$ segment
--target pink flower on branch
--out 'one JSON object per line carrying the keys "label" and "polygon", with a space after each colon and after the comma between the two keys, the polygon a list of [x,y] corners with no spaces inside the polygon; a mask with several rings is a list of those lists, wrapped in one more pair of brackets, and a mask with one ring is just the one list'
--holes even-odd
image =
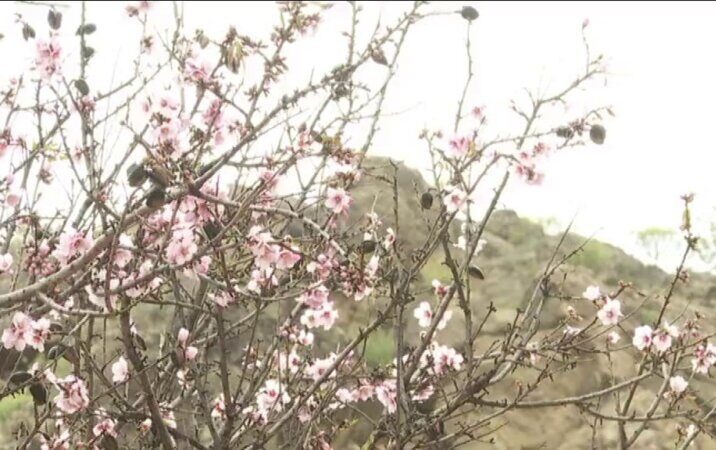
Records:
{"label": "pink flower on branch", "polygon": [[326,192],[325,206],[331,210],[334,214],[341,215],[346,215],[348,211],[353,203],[353,200],[349,194],[344,190],[340,188],[331,188],[329,187]]}

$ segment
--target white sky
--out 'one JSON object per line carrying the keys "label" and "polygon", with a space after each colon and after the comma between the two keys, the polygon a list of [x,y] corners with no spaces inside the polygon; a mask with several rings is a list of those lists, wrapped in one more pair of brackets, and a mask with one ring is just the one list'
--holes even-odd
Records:
{"label": "white sky", "polygon": [[[697,193],[696,211],[705,219],[712,219],[716,200],[712,172],[716,158],[712,142],[713,107],[716,103],[716,60],[714,56],[716,4],[708,3],[656,3],[470,2],[481,12],[472,35],[477,73],[469,99],[473,105],[486,105],[488,112],[505,108],[509,99],[519,98],[522,88],[547,89],[584,67],[580,32],[582,20],[589,17],[588,35],[593,53],[605,53],[611,75],[608,86],[595,92],[595,104],[612,103],[617,118],[607,120],[607,143],[555,155],[548,164],[547,176],[541,188],[512,183],[503,204],[529,217],[553,217],[566,224],[577,212],[576,230],[635,252],[634,231],[652,226],[679,227],[682,192]],[[425,168],[429,164],[425,150],[415,148],[417,132],[423,127],[448,129],[465,78],[464,23],[457,15],[431,18],[416,28],[406,43],[391,96],[387,100],[385,110],[401,114],[384,119],[382,130],[371,152],[401,160],[414,167]],[[210,36],[222,36],[231,24],[243,33],[267,36],[276,17],[274,5],[265,3],[207,2],[185,2],[186,29],[203,28]],[[135,54],[136,42],[125,37],[138,36],[135,24],[127,19],[121,3],[89,3],[88,16],[100,29],[92,38],[98,51],[95,64],[109,75],[116,62]],[[346,2],[338,2],[326,14],[322,30],[308,40],[310,53],[293,54],[291,61],[306,70],[326,70],[319,65],[326,55],[342,55],[346,42],[335,37],[349,26],[350,8]],[[19,26],[13,23],[13,13],[20,12],[44,31],[47,8],[3,2],[0,6],[0,32],[7,37],[0,42],[0,53],[4,62],[35,52],[19,39]],[[410,5],[397,2],[365,3],[364,37],[381,14],[385,24]],[[150,16],[159,29],[171,17],[171,4],[156,5]],[[65,34],[76,30],[77,4],[65,9]],[[458,10],[465,2],[448,2],[429,5],[432,10]],[[0,80],[16,74],[5,62],[0,68]]]}

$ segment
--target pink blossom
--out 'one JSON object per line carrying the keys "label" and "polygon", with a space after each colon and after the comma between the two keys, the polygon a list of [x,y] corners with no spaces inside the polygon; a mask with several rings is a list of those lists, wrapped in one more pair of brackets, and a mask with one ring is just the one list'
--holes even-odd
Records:
{"label": "pink blossom", "polygon": [[657,352],[662,353],[666,351],[671,347],[672,343],[672,336],[666,332],[662,330],[658,330],[653,334],[652,339],[654,348]]}
{"label": "pink blossom", "polygon": [[607,326],[616,325],[620,319],[623,315],[621,311],[621,304],[619,300],[615,299],[608,298],[606,302],[602,308],[598,311],[597,316],[603,325]]}
{"label": "pink blossom", "polygon": [[461,367],[464,360],[463,356],[457,352],[454,348],[437,344],[434,341],[421,357],[420,363],[421,367],[430,369],[434,374],[439,376],[444,374],[449,370],[460,370]]}
{"label": "pink blossom", "polygon": [[113,383],[123,383],[128,379],[129,373],[128,365],[126,359],[121,355],[118,360],[113,364],[111,369],[112,373],[112,379]]}
{"label": "pink blossom", "polygon": [[332,210],[334,214],[343,215],[347,214],[353,202],[353,200],[349,194],[343,189],[339,188],[331,188],[329,187],[326,192],[326,198],[325,203],[326,207]]}
{"label": "pink blossom", "polygon": [[322,308],[323,304],[328,301],[329,296],[329,292],[327,288],[322,285],[318,286],[308,290],[299,296],[297,299],[298,302],[304,304],[313,309],[318,309]]}
{"label": "pink blossom", "polygon": [[614,331],[610,331],[612,332],[608,333],[606,338],[608,343],[612,345],[616,344],[621,338],[621,337],[618,332]]}
{"label": "pink blossom", "polygon": [[305,331],[306,330],[301,330],[296,338],[296,343],[303,346],[309,346],[313,344],[314,338],[314,337],[313,333]]}
{"label": "pink blossom", "polygon": [[59,243],[53,254],[61,264],[65,264],[74,257],[83,255],[90,250],[93,244],[93,238],[84,232],[78,231],[71,227],[69,230],[61,235],[59,239]]}
{"label": "pink blossom", "polygon": [[217,294],[212,296],[211,295],[212,300],[221,308],[225,308],[229,305],[235,302],[234,297],[230,294],[226,292],[221,292]]}
{"label": "pink blossom", "polygon": [[467,202],[467,197],[466,193],[457,186],[452,186],[454,187],[449,188],[447,193],[443,199],[446,209],[446,211],[450,214],[457,212],[462,212]]}
{"label": "pink blossom", "polygon": [[275,411],[277,412],[282,410],[284,405],[290,402],[290,397],[278,380],[273,379],[269,379],[259,391],[256,397],[257,408],[258,412],[264,420],[267,420],[269,413]]}
{"label": "pink blossom", "polygon": [[412,400],[418,402],[422,402],[428,400],[433,395],[435,390],[433,384],[428,384],[413,392],[412,396]]}
{"label": "pink blossom", "polygon": [[[332,353],[332,355],[326,358],[322,359],[317,359],[309,366],[305,370],[305,374],[310,378],[315,381],[316,381],[325,375],[330,367],[333,365],[336,359],[336,355]],[[335,376],[335,371],[331,372],[331,377]]]}
{"label": "pink blossom", "polygon": [[653,331],[651,327],[647,325],[642,326],[638,327],[634,330],[633,344],[638,350],[642,351],[650,347],[653,341]]}
{"label": "pink blossom", "polygon": [[9,207],[14,208],[18,207],[20,205],[22,198],[22,191],[18,188],[9,188],[9,189],[5,197],[5,202]]}
{"label": "pink blossom", "polygon": [[60,74],[61,68],[61,47],[57,38],[53,37],[49,42],[44,40],[38,39],[36,43],[36,55],[35,64],[43,79],[49,80],[55,76]]}
{"label": "pink blossom", "polygon": [[224,421],[226,418],[226,407],[223,394],[220,394],[213,402],[211,412],[211,416],[213,420],[218,421]]}
{"label": "pink blossom", "polygon": [[588,286],[583,293],[582,296],[584,298],[591,301],[595,301],[599,299],[602,295],[599,287],[597,286]]}
{"label": "pink blossom", "polygon": [[156,104],[158,108],[159,113],[166,118],[174,118],[180,110],[180,102],[176,99],[168,94],[167,94],[160,97]]}
{"label": "pink blossom", "polygon": [[8,148],[10,148],[10,146],[7,140],[2,138],[0,138],[0,159],[4,158],[3,157],[7,152]]}
{"label": "pink blossom", "polygon": [[189,57],[185,62],[185,69],[184,71],[187,78],[195,82],[207,83],[211,81],[211,75],[212,69],[211,65],[207,60],[196,57]]}
{"label": "pink blossom", "polygon": [[320,254],[315,261],[312,261],[307,265],[306,269],[310,274],[315,274],[322,280],[326,280],[330,276],[331,272],[337,265],[334,259],[329,255],[324,254]]}
{"label": "pink blossom", "polygon": [[397,396],[396,379],[388,379],[390,380],[385,380],[381,383],[375,386],[375,395],[377,399],[385,408],[388,414],[393,414],[397,409]]}
{"label": "pink blossom", "polygon": [[187,346],[184,351],[184,356],[186,361],[193,361],[196,357],[198,354],[198,350],[196,347],[192,346]]}
{"label": "pink blossom", "polygon": [[10,272],[11,267],[13,263],[13,256],[9,253],[5,253],[7,254],[0,255],[0,274],[7,272]]}
{"label": "pink blossom", "polygon": [[300,320],[303,325],[310,329],[313,328],[322,327],[326,330],[329,330],[334,324],[338,317],[338,311],[333,308],[333,302],[327,301],[318,309],[309,309],[304,312]]}
{"label": "pink blossom", "polygon": [[456,371],[461,369],[464,359],[462,355],[461,355],[453,348],[445,346],[437,346],[432,352],[435,363],[438,369],[436,371],[440,373],[448,369],[454,370]]}
{"label": "pink blossom", "polygon": [[139,424],[138,431],[143,434],[148,432],[151,430],[152,426],[152,421],[149,417],[143,421]]}
{"label": "pink blossom", "polygon": [[160,411],[163,421],[168,428],[176,429],[177,425],[174,413],[167,404],[164,403],[160,405]]}
{"label": "pink blossom", "polygon": [[142,0],[144,1],[139,1],[134,4],[127,5],[125,9],[130,18],[131,17],[138,16],[141,12],[141,14],[146,15],[152,6],[152,1]]}
{"label": "pink blossom", "polygon": [[683,377],[679,376],[674,376],[669,379],[669,384],[672,391],[676,394],[681,394],[687,389],[688,383]]}
{"label": "pink blossom", "polygon": [[300,358],[294,350],[290,352],[282,352],[278,354],[277,361],[277,365],[278,371],[282,373],[289,372],[293,374],[297,373],[302,363]]}
{"label": "pink blossom", "polygon": [[671,336],[671,337],[675,339],[679,338],[680,334],[680,332],[677,326],[669,323],[665,321],[663,325],[662,326],[663,331]]}
{"label": "pink blossom", "polygon": [[114,251],[114,262],[117,267],[122,268],[126,267],[128,263],[132,260],[133,254],[131,250],[132,246],[132,241],[129,236],[125,234],[121,234],[118,240],[119,245]]}
{"label": "pink blossom", "polygon": [[220,99],[216,98],[212,102],[209,107],[202,114],[202,118],[206,126],[210,126],[214,129],[221,127],[223,119],[223,114],[221,110],[222,102]]}
{"label": "pink blossom", "polygon": [[93,427],[93,434],[98,437],[104,435],[109,435],[113,437],[117,437],[117,433],[115,429],[116,425],[115,420],[109,417],[105,417],[100,421]]}
{"label": "pink blossom", "polygon": [[[427,328],[431,325],[433,318],[433,314],[432,309],[429,302],[423,301],[414,311],[414,316],[418,321],[419,326],[423,328]],[[452,316],[452,310],[446,310],[436,328],[440,330],[444,329],[447,323]]]}
{"label": "pink blossom", "polygon": [[184,361],[189,362],[194,360],[198,354],[198,350],[196,347],[188,345],[189,333],[187,329],[182,327],[179,331],[177,337],[177,342],[179,346],[183,353]]}
{"label": "pink blossom", "polygon": [[290,269],[301,259],[301,255],[298,253],[298,249],[293,246],[291,250],[281,247],[276,263],[276,268],[280,270],[285,270]]}
{"label": "pink blossom", "polygon": [[181,229],[174,232],[165,252],[168,262],[175,265],[183,265],[191,261],[198,248],[197,244],[195,243],[194,236],[191,230]]}
{"label": "pink blossom", "polygon": [[54,400],[58,408],[67,414],[73,414],[84,409],[88,406],[90,401],[84,381],[73,375],[69,375],[65,378],[56,380],[56,386],[60,392],[58,396]]}
{"label": "pink blossom", "polygon": [[5,329],[2,336],[2,341],[5,348],[9,349],[13,348],[19,352],[23,351],[33,333],[32,326],[32,318],[21,312],[16,312],[13,316],[13,318],[9,328]]}
{"label": "pink blossom", "polygon": [[39,433],[41,443],[40,450],[70,450],[70,433],[63,425],[62,420],[56,420],[55,423],[56,433],[51,437],[47,436],[43,433]]}
{"label": "pink blossom", "polygon": [[185,345],[188,339],[189,335],[189,331],[185,328],[182,327],[179,331],[177,337],[177,341],[181,346]]}
{"label": "pink blossom", "polygon": [[449,291],[449,286],[443,285],[439,280],[435,279],[432,281],[432,285],[434,289],[435,295],[440,299],[441,299],[447,295]]}
{"label": "pink blossom", "polygon": [[459,159],[467,155],[470,149],[471,144],[471,140],[466,137],[455,137],[449,141],[449,147],[448,156],[455,159]]}
{"label": "pink blossom", "polygon": [[328,408],[333,409],[339,408],[353,401],[353,394],[350,389],[344,388],[340,388],[336,390],[335,397],[336,401],[330,404]]}
{"label": "pink blossom", "polygon": [[694,357],[692,360],[692,367],[694,372],[703,374],[707,374],[711,366],[716,365],[716,346],[710,344],[702,344],[698,346],[695,351]]}
{"label": "pink blossom", "polygon": [[28,337],[26,337],[28,345],[41,352],[44,351],[44,344],[50,335],[50,326],[51,324],[49,320],[43,317],[31,323],[31,331]]}
{"label": "pink blossom", "polygon": [[477,119],[479,120],[483,120],[486,118],[485,113],[485,106],[476,106],[471,110],[471,114]]}
{"label": "pink blossom", "polygon": [[164,121],[157,127],[153,131],[153,138],[158,145],[167,145],[171,146],[178,142],[179,135],[182,130],[182,123],[177,119],[169,119]]}
{"label": "pink blossom", "polygon": [[210,256],[206,255],[201,257],[196,261],[192,268],[193,272],[200,275],[207,275],[210,269],[211,262],[212,260]]}
{"label": "pink blossom", "polygon": [[396,238],[395,231],[390,226],[386,231],[386,235],[382,244],[385,249],[388,250],[395,244]]}
{"label": "pink blossom", "polygon": [[273,243],[275,241],[270,232],[266,231],[260,226],[257,225],[252,227],[249,231],[247,242],[247,246],[251,251],[255,258],[256,265],[260,268],[265,269],[269,268],[271,265],[276,264],[280,257],[281,247]]}
{"label": "pink blossom", "polygon": [[263,289],[267,289],[273,286],[278,286],[278,279],[274,274],[274,270],[269,267],[265,269],[256,269],[251,272],[251,278],[247,284],[247,289],[257,294],[261,294]]}
{"label": "pink blossom", "polygon": [[527,184],[532,185],[541,185],[544,179],[544,174],[537,171],[535,163],[530,162],[524,162],[517,164],[516,172]]}
{"label": "pink blossom", "polygon": [[367,401],[371,399],[375,394],[375,386],[370,383],[365,381],[361,381],[360,385],[354,392],[354,401]]}

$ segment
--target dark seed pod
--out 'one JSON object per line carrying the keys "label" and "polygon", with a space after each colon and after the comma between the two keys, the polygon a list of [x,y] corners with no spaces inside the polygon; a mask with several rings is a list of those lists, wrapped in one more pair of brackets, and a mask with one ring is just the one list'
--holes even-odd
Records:
{"label": "dark seed pod", "polygon": [[30,386],[29,390],[33,398],[34,402],[38,405],[43,405],[47,403],[47,389],[40,383],[34,383]]}
{"label": "dark seed pod", "polygon": [[420,202],[420,204],[423,209],[429,209],[432,207],[434,199],[432,194],[430,192],[426,192],[421,195]]}
{"label": "dark seed pod", "polygon": [[173,362],[175,366],[180,367],[184,366],[185,360],[184,351],[181,349],[177,348],[175,351],[170,354]]}
{"label": "dark seed pod", "polygon": [[349,90],[345,83],[339,83],[334,86],[333,92],[334,98],[341,98],[346,96],[349,94]]}
{"label": "dark seed pod", "polygon": [[95,32],[97,28],[95,24],[91,23],[89,23],[79,27],[76,33],[78,35],[87,35],[91,34]]}
{"label": "dark seed pod", "polygon": [[118,444],[115,438],[112,436],[108,434],[104,434],[101,439],[100,444],[101,448],[105,450],[118,450]]}
{"label": "dark seed pod", "polygon": [[362,241],[360,248],[362,253],[371,253],[375,251],[377,245],[375,240],[369,239],[365,239],[367,240]]}
{"label": "dark seed pod", "polygon": [[560,127],[556,129],[555,134],[559,137],[567,139],[572,138],[574,134],[574,131],[569,127]]}
{"label": "dark seed pod", "polygon": [[133,334],[134,342],[136,346],[137,347],[143,351],[147,351],[147,346],[145,340],[138,334]]}
{"label": "dark seed pod", "polygon": [[465,19],[469,21],[473,21],[479,17],[479,12],[474,8],[470,6],[463,6],[460,12],[461,16]]}
{"label": "dark seed pod", "polygon": [[210,240],[212,240],[219,234],[220,230],[219,226],[215,223],[213,222],[209,222],[205,224],[203,228],[206,235]]}
{"label": "dark seed pod", "polygon": [[602,125],[596,124],[591,126],[590,133],[590,139],[596,144],[600,145],[604,143],[606,135],[606,130]]}
{"label": "dark seed pod", "polygon": [[94,48],[90,47],[84,47],[81,53],[82,53],[82,57],[86,59],[90,59],[94,54],[95,52]]}
{"label": "dark seed pod", "polygon": [[241,41],[238,40],[232,44],[227,45],[224,49],[224,57],[226,64],[227,68],[232,72],[237,73],[244,55],[244,50]]}
{"label": "dark seed pod", "polygon": [[19,371],[12,374],[9,379],[9,383],[17,385],[21,385],[27,382],[33,378],[33,376],[31,373],[24,371]]}
{"label": "dark seed pod", "polygon": [[88,95],[89,93],[89,87],[85,80],[81,79],[74,80],[74,84],[78,91],[84,96]]}
{"label": "dark seed pod", "polygon": [[62,356],[65,351],[67,347],[62,344],[58,344],[53,346],[47,350],[47,356],[48,358],[53,360],[58,358]]}
{"label": "dark seed pod", "polygon": [[371,53],[371,59],[378,64],[383,65],[388,65],[388,62],[386,57],[384,53],[381,49],[374,49]]}
{"label": "dark seed pod", "polygon": [[23,27],[22,29],[22,33],[24,40],[28,41],[27,40],[35,38],[36,35],[34,30],[30,25],[26,23]]}
{"label": "dark seed pod", "polygon": [[173,180],[173,175],[169,170],[155,162],[151,161],[149,166],[146,170],[148,176],[155,185],[163,188],[167,188],[172,184]]}
{"label": "dark seed pod", "polygon": [[129,166],[127,170],[127,177],[130,187],[138,187],[145,183],[148,177],[147,173],[142,164],[135,164]]}
{"label": "dark seed pod", "polygon": [[484,280],[485,278],[483,271],[477,266],[475,265],[470,265],[468,268],[468,274],[472,277],[480,280]]}
{"label": "dark seed pod", "polygon": [[65,351],[63,352],[62,353],[62,357],[67,361],[74,365],[79,365],[80,361],[77,353],[74,348],[70,347],[66,347]]}
{"label": "dark seed pod", "polygon": [[147,196],[146,201],[147,206],[154,208],[161,207],[165,202],[166,198],[166,194],[164,189],[160,187],[154,187]]}
{"label": "dark seed pod", "polygon": [[62,22],[62,14],[59,12],[52,9],[48,12],[48,16],[47,18],[49,26],[54,30],[58,30],[61,26]]}
{"label": "dark seed pod", "polygon": [[210,41],[206,35],[201,30],[197,30],[195,38],[198,44],[199,44],[202,49],[204,49],[209,45]]}

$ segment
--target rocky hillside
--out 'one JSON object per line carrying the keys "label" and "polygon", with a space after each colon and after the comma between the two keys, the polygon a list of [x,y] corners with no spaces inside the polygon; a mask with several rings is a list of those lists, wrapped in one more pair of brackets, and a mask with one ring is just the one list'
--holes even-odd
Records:
{"label": "rocky hillside", "polygon": [[[509,211],[497,211],[491,219],[485,236],[487,244],[475,261],[485,273],[485,280],[472,283],[473,310],[480,318],[490,303],[497,309],[476,343],[481,349],[493,342],[513,319],[517,309],[525,304],[559,242],[559,237],[546,235],[540,226]],[[664,290],[672,276],[653,266],[647,266],[614,246],[591,240],[572,257],[553,278],[564,294],[578,297],[587,285],[597,284],[606,292],[615,290],[621,281],[631,283],[637,288],[622,296],[625,314],[630,312],[643,301],[645,305],[639,313],[625,321],[622,343],[629,343],[631,330],[640,323],[654,321]],[[394,196],[392,177],[397,176],[398,211],[401,245],[408,249],[417,247],[426,237],[426,218],[419,205],[420,194],[429,188],[418,172],[401,165],[394,167],[387,159],[371,158],[366,161],[367,174],[352,192],[356,204],[348,223],[359,224],[367,212],[374,210],[383,218],[385,227],[394,226]],[[474,444],[471,448],[525,449],[572,449],[591,448],[592,431],[588,418],[573,407],[561,407],[549,411],[525,410],[512,412],[490,425],[497,430],[494,444]],[[600,356],[581,361],[534,398],[556,398],[583,393],[611,384],[611,375],[605,360]],[[710,318],[716,317],[716,278],[693,273],[689,283],[678,287],[674,301],[667,314],[668,319],[675,320],[688,305],[690,315],[697,311]],[[541,332],[553,330],[566,316],[566,309],[570,304],[584,317],[584,326],[594,317],[594,309],[588,302],[553,298],[546,304],[541,320]],[[340,301],[341,315],[338,339],[345,339],[368,321],[376,306],[369,300],[364,302]],[[17,428],[16,417],[32,415],[30,402],[20,397],[0,401],[0,448]],[[373,335],[365,350],[365,355],[370,364],[389,363],[394,357],[392,330],[387,328]],[[428,298],[430,281],[434,279],[450,280],[449,272],[443,262],[443,255],[437,252],[423,269],[416,291]],[[640,448],[671,449],[676,432],[673,423],[644,432]],[[451,325],[437,335],[440,342],[461,348],[463,315],[456,309]],[[156,338],[170,326],[168,318],[156,314],[139,319],[138,328],[155,334]],[[617,375],[633,374],[635,357],[631,346],[627,345],[624,350],[614,355]],[[513,392],[516,381],[529,382],[532,374],[525,370],[491,390],[490,398],[498,399]],[[699,409],[702,401],[712,399],[716,389],[702,378],[691,385],[699,390],[688,406]],[[608,424],[597,440],[599,448],[614,448],[617,428]],[[584,244],[586,238],[569,234],[557,253],[562,256]],[[334,443],[336,448],[359,448],[362,439],[360,430]],[[716,448],[716,443],[702,437],[692,447],[700,449]],[[417,332],[410,313],[407,338],[416,339]],[[274,333],[276,323],[266,323],[265,333]],[[636,398],[636,405],[648,404],[650,398]],[[486,416],[491,411],[477,409],[472,414]],[[380,414],[373,408],[367,408],[367,414]],[[335,342],[328,342],[327,348],[335,348]],[[613,410],[608,399],[605,410]],[[453,239],[457,237],[457,226],[452,232]],[[426,214],[435,214],[436,207]]]}
{"label": "rocky hillside", "polygon": [[[497,310],[485,327],[477,345],[488,346],[513,319],[517,309],[525,305],[560,241],[560,236],[546,235],[541,226],[523,218],[511,211],[502,210],[494,214],[487,228],[486,245],[475,261],[485,273],[485,280],[473,282],[473,311],[481,317],[490,302]],[[583,246],[552,278],[562,294],[578,297],[588,285],[599,285],[603,292],[615,291],[621,282],[632,283],[635,289],[620,296],[626,315],[643,302],[642,309],[623,323],[622,342],[629,344],[633,327],[656,320],[664,293],[674,276],[654,266],[646,265],[614,246],[568,233],[557,254],[559,259]],[[576,407],[563,407],[548,411],[527,410],[512,412],[493,425],[502,425],[493,444],[475,444],[472,448],[534,449],[564,449],[591,448],[592,430],[589,425],[590,417],[581,415]],[[396,171],[386,159],[371,159],[367,165],[369,174],[353,192],[357,202],[355,220],[373,207],[385,220],[386,226],[393,226],[393,191],[389,181]],[[401,165],[398,170],[398,208],[402,234],[405,246],[417,246],[425,237],[419,194],[428,189],[420,174]],[[611,385],[611,375],[605,358],[596,356],[582,361],[533,398],[556,398],[584,393]],[[672,321],[683,315],[690,317],[697,311],[708,318],[716,317],[716,278],[703,274],[691,274],[689,284],[679,284],[665,319]],[[551,331],[565,319],[567,306],[573,306],[585,320],[573,326],[586,326],[596,315],[590,302],[552,298],[545,306],[540,322],[542,334]],[[642,436],[639,448],[672,448],[676,434],[675,425],[670,421],[670,428],[649,429]],[[437,252],[423,270],[421,282],[427,287],[432,279],[450,280],[450,274],[443,262],[443,255]],[[384,336],[372,340],[368,355],[381,362],[390,360],[392,353],[391,330],[385,330]],[[438,335],[439,340],[459,348],[463,339],[462,314],[456,309],[452,324]],[[615,375],[633,375],[636,356],[630,344],[614,356]],[[690,384],[699,391],[689,406],[701,409],[704,400],[712,401],[715,385],[702,377]],[[492,390],[490,397],[495,398],[514,392],[514,382],[530,382],[531,371],[523,371]],[[604,434],[598,437],[599,448],[614,448],[616,444],[616,426],[606,425]],[[701,438],[693,448],[716,448],[716,442]],[[350,312],[351,321],[361,322],[361,307]],[[648,404],[652,398],[637,398],[637,405]],[[603,410],[614,411],[610,404]],[[488,414],[487,409],[474,414]],[[414,336],[416,332],[413,325],[410,330]]]}

